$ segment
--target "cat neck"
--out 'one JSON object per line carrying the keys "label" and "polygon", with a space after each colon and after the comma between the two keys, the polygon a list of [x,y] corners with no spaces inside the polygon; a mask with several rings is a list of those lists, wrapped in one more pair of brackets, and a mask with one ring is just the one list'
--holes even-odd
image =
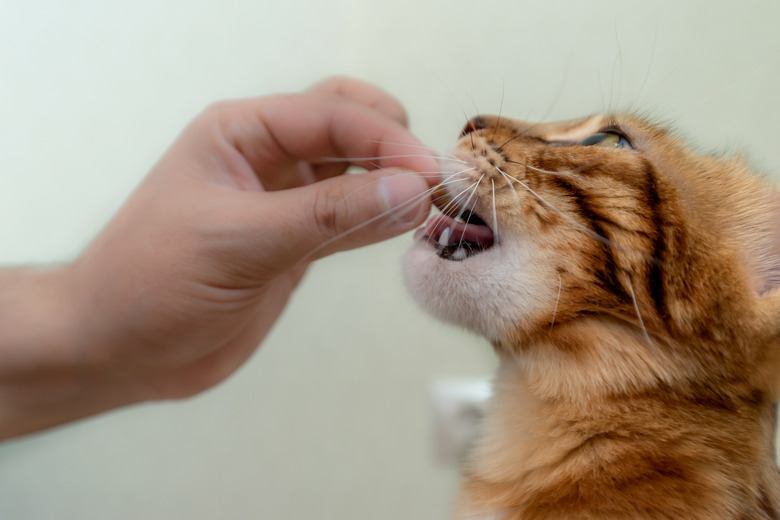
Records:
{"label": "cat neck", "polygon": [[614,324],[594,320],[576,325],[567,331],[565,344],[555,342],[556,335],[550,335],[511,353],[506,348],[496,346],[500,362],[494,385],[494,394],[489,406],[480,441],[472,458],[471,470],[491,481],[518,480],[519,471],[532,473],[537,468],[554,466],[598,429],[601,433],[611,425],[600,422],[606,417],[624,413],[622,396],[646,395],[658,387],[672,385],[675,379],[674,360],[660,355],[657,347],[649,344],[642,333]]}
{"label": "cat neck", "polygon": [[[644,334],[619,324],[597,321],[585,322],[568,332],[579,340],[555,344],[553,335],[512,353],[499,347],[500,364],[481,437],[468,464],[463,511],[497,512],[519,507],[542,497],[540,482],[560,490],[569,485],[575,497],[579,485],[604,490],[607,483],[622,480],[638,482],[654,472],[654,463],[689,474],[702,474],[704,480],[684,484],[706,487],[714,500],[729,493],[709,483],[729,481],[720,472],[735,470],[771,474],[764,461],[773,461],[774,406],[768,397],[737,381],[722,386],[717,378],[709,382],[696,366],[684,366],[667,344],[648,345]],[[674,480],[672,474],[661,473],[652,477]]]}
{"label": "cat neck", "polygon": [[668,339],[649,336],[643,329],[608,319],[594,317],[558,325],[554,329],[508,345],[496,345],[501,367],[498,377],[497,390],[501,388],[501,381],[523,381],[529,394],[542,401],[560,402],[582,400],[589,402],[598,397],[630,394],[655,388],[660,384],[673,385],[692,376],[680,356],[680,346],[670,345]]}

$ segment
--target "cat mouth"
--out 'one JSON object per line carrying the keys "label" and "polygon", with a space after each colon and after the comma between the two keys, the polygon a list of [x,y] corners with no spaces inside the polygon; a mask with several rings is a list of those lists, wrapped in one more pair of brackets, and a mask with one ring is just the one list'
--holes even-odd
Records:
{"label": "cat mouth", "polygon": [[493,232],[487,224],[474,212],[457,207],[448,196],[434,196],[434,204],[442,213],[434,215],[426,221],[424,228],[420,229],[416,238],[423,238],[436,248],[439,257],[446,260],[460,261],[491,248],[495,242]]}

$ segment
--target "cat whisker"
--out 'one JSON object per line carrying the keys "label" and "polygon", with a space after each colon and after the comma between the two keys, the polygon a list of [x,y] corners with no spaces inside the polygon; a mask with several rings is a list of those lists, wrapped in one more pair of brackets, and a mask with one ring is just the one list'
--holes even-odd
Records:
{"label": "cat whisker", "polygon": [[[516,133],[510,138],[498,147],[496,151],[500,153],[506,145],[517,139],[525,136],[531,131],[542,123],[541,122],[533,123],[533,124],[521,131]],[[546,117],[553,109],[559,98],[563,90],[563,86],[566,82],[562,82],[561,86],[545,116],[541,119],[547,118]]]}
{"label": "cat whisker", "polygon": [[[396,173],[392,176],[419,176],[429,178],[440,178],[444,172],[436,171],[432,171],[430,172],[418,172]],[[452,174],[444,180],[439,183],[441,185],[455,182],[458,180],[451,177],[473,170],[475,168],[468,168]],[[366,184],[358,188],[347,194],[344,198],[350,197],[364,189],[382,181],[380,178],[379,180]],[[379,171],[386,170],[383,168],[378,168]]]}
{"label": "cat whisker", "polygon": [[[463,206],[460,205],[459,201],[466,196],[466,192],[472,191],[472,196],[479,183],[477,180],[452,198],[442,209],[442,213],[446,213],[451,207],[460,207],[464,208],[460,211],[459,217],[463,215],[467,206],[471,199],[470,195],[467,201]],[[436,225],[439,226],[444,224],[442,222]],[[438,228],[434,228],[435,232]],[[429,244],[430,242],[430,236],[429,238]],[[461,239],[462,242],[462,236]]]}
{"label": "cat whisker", "polygon": [[521,162],[506,159],[506,162],[519,165],[534,171],[547,174],[563,176],[570,175],[575,175],[583,171],[587,167],[583,165],[579,167],[572,170],[553,171],[541,169]]}
{"label": "cat whisker", "polygon": [[551,322],[550,328],[552,329],[554,325],[557,314],[557,311],[558,307],[560,298],[562,286],[562,278],[559,273],[558,278],[559,276],[559,287],[555,305],[554,311]]}
{"label": "cat whisker", "polygon": [[507,182],[508,185],[511,189],[518,205],[520,205],[521,201],[519,196],[516,190],[513,185],[512,181],[504,172],[497,168],[496,169],[504,178]]}
{"label": "cat whisker", "polygon": [[502,152],[504,147],[508,144],[512,142],[514,140],[519,138],[523,136],[524,134],[525,133],[521,132],[514,135],[503,143],[497,148],[496,149],[497,152]]}
{"label": "cat whisker", "polygon": [[496,204],[495,187],[495,183],[493,179],[491,179],[492,191],[492,199],[493,221],[493,229],[492,229],[494,236],[494,242],[496,246],[500,244],[498,228],[497,217]]}
{"label": "cat whisker", "polygon": [[634,97],[635,101],[629,106],[629,112],[635,112],[637,109],[635,103],[641,100],[643,92],[647,84],[654,62],[658,40],[658,27],[656,24],[653,37],[653,43],[651,47],[651,51],[644,77],[640,85],[640,87],[637,93]]}
{"label": "cat whisker", "polygon": [[[476,183],[475,181],[473,189],[470,194],[469,197],[458,216],[459,218],[463,218],[469,205],[473,197],[477,190],[479,185],[484,177],[484,173]],[[465,235],[465,226],[459,240],[459,244],[463,243],[463,239]],[[475,198],[474,203],[469,211],[472,212],[476,206],[477,201]]]}
{"label": "cat whisker", "polygon": [[457,158],[454,154],[448,153],[442,153],[423,145],[409,143],[380,140],[369,140],[366,142],[381,144],[386,144],[402,146],[413,148],[417,148],[431,152],[430,157],[432,158],[450,160],[466,163],[467,162]]}
{"label": "cat whisker", "polygon": [[502,88],[501,99],[497,118],[496,123],[494,126],[494,131],[490,138],[490,142],[492,142],[500,125],[500,122],[503,108],[505,93],[505,77],[502,83]]}
{"label": "cat whisker", "polygon": [[376,156],[364,157],[323,157],[319,159],[319,162],[330,163],[356,162],[373,161],[395,158],[413,158],[418,157],[431,158],[435,157],[429,154],[399,154],[397,155]]}
{"label": "cat whisker", "polygon": [[699,99],[697,102],[673,112],[667,116],[670,119],[676,119],[681,115],[689,112],[723,95],[745,83],[763,70],[765,66],[761,65],[752,70],[752,71],[733,82],[724,86],[708,96]]}
{"label": "cat whisker", "polygon": [[518,179],[508,174],[497,167],[494,168],[497,170],[507,178],[519,184],[529,192],[541,202],[567,220],[579,229],[595,239],[603,243],[612,247],[618,247],[612,241],[594,232],[570,217],[542,197],[527,185]]}
{"label": "cat whisker", "polygon": [[547,201],[527,185],[518,179],[504,172],[499,167],[493,167],[508,179],[517,183],[523,187],[541,202],[564,218],[577,228],[596,240],[608,246],[620,251],[631,251],[640,255],[641,258],[651,264],[658,264],[659,261],[640,252],[620,246],[609,239],[593,231],[575,220]]}
{"label": "cat whisker", "polygon": [[317,252],[337,241],[355,232],[396,212],[400,212],[402,214],[418,202],[430,196],[435,191],[436,187],[433,187],[426,190],[414,197],[367,220],[358,225],[351,228],[323,242],[314,248],[301,259],[299,263],[303,264],[310,260]]}
{"label": "cat whisker", "polygon": [[628,286],[632,297],[633,303],[640,327],[647,342],[654,354],[659,354],[654,344],[651,340],[648,333],[643,320],[641,316],[631,280],[628,281]]}

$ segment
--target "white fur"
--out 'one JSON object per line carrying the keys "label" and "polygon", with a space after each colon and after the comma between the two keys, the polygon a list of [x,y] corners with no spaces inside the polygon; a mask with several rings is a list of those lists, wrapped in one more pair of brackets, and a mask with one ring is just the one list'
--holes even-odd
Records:
{"label": "white fur", "polygon": [[421,306],[439,319],[464,326],[494,341],[500,340],[515,329],[554,297],[549,284],[542,281],[550,279],[551,274],[534,252],[535,248],[517,239],[512,240],[505,235],[501,244],[460,261],[445,260],[438,256],[436,245],[423,238],[418,240],[407,254],[404,261],[405,281],[412,295]]}
{"label": "white fur", "polygon": [[[541,249],[508,220],[520,218],[516,210],[519,200],[516,193],[509,197],[509,208],[496,213],[496,189],[507,189],[506,182],[495,169],[494,175],[501,183],[480,182],[485,176],[478,172],[491,170],[485,157],[474,155],[468,146],[469,138],[463,138],[452,150],[450,156],[458,159],[441,161],[446,188],[452,198],[481,215],[493,217],[493,231],[501,230],[500,244],[496,233],[496,243],[490,248],[465,258],[465,252],[457,251],[453,257],[457,261],[441,259],[437,254],[441,246],[430,239],[420,238],[406,255],[404,261],[405,281],[412,295],[421,306],[441,320],[463,326],[493,341],[500,341],[532,317],[536,311],[546,308],[555,300],[558,286],[553,286],[547,281],[557,279],[551,258],[544,258]],[[477,187],[471,190],[476,181]]]}

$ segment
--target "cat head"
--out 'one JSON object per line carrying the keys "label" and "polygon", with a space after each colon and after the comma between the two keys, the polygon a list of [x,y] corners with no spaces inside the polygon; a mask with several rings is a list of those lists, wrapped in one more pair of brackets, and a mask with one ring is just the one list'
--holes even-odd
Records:
{"label": "cat head", "polygon": [[441,214],[433,216],[415,236],[415,244],[405,258],[405,279],[415,299],[438,318],[465,326],[487,337],[496,345],[510,350],[579,321],[594,319],[630,330],[652,341],[726,341],[743,333],[747,323],[759,328],[768,321],[762,303],[773,284],[772,232],[779,217],[772,212],[774,192],[739,159],[698,155],[667,130],[634,117],[597,115],[579,120],[555,123],[533,123],[483,115],[468,122],[451,153],[442,162],[442,181],[433,199]]}

